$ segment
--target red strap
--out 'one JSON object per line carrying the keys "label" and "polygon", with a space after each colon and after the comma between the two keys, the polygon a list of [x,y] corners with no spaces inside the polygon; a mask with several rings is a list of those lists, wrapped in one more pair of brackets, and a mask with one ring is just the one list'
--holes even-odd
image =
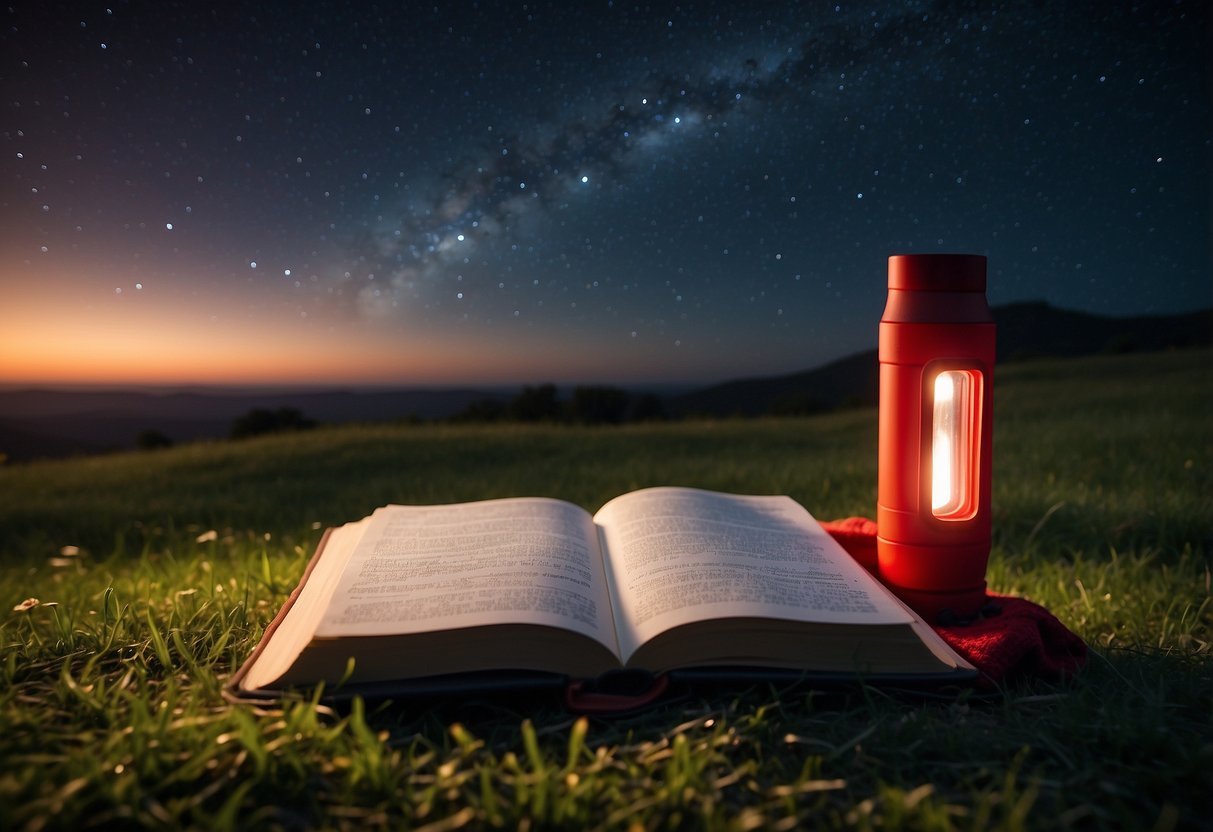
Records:
{"label": "red strap", "polygon": [[655,677],[651,686],[645,691],[635,694],[606,693],[591,689],[594,683],[590,680],[579,680],[571,682],[566,686],[565,697],[566,707],[573,712],[587,714],[617,714],[642,708],[653,704],[667,692],[670,683],[668,675],[662,674]]}

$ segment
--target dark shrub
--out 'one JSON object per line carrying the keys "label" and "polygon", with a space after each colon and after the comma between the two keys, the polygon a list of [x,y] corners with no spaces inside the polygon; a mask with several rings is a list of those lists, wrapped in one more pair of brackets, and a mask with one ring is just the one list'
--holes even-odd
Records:
{"label": "dark shrub", "polygon": [[172,439],[160,431],[153,429],[146,429],[137,433],[136,440],[136,445],[139,450],[153,450],[171,447],[173,443]]}
{"label": "dark shrub", "polygon": [[518,421],[526,422],[557,421],[561,415],[561,408],[557,398],[557,390],[554,384],[545,384],[538,386],[527,386],[511,401],[509,409],[511,417]]}
{"label": "dark shrub", "polygon": [[230,433],[230,438],[237,439],[279,432],[312,429],[317,424],[312,420],[305,418],[301,412],[294,408],[283,407],[274,410],[259,408],[250,411],[233,422]]}

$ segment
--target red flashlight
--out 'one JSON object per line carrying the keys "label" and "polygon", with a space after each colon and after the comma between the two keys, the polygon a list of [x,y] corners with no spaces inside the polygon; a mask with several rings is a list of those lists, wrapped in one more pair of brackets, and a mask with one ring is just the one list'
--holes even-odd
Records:
{"label": "red flashlight", "polygon": [[960,619],[975,615],[985,603],[985,577],[991,541],[992,374],[995,352],[995,328],[986,300],[986,258],[963,254],[891,255],[888,264],[888,296],[879,334],[880,387],[877,540],[880,579],[929,622],[952,616]]}

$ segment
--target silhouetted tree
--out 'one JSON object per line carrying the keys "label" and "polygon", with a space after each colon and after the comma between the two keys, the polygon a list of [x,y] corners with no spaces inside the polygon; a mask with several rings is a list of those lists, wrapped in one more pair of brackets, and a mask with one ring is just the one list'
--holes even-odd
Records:
{"label": "silhouetted tree", "polygon": [[663,400],[655,393],[644,393],[635,397],[632,403],[629,416],[630,420],[642,422],[649,421],[661,421],[668,418]]}
{"label": "silhouetted tree", "polygon": [[501,421],[505,418],[507,409],[506,404],[500,400],[491,398],[483,398],[470,401],[465,408],[451,417],[454,422],[472,422],[485,423]]}
{"label": "silhouetted tree", "polygon": [[571,418],[575,421],[590,424],[612,423],[617,424],[624,420],[629,402],[629,396],[624,390],[607,386],[579,386],[574,389],[569,408]]}
{"label": "silhouetted tree", "polygon": [[153,450],[171,447],[173,443],[172,439],[165,434],[155,429],[146,429],[137,433],[136,440],[136,445],[139,450]]}
{"label": "silhouetted tree", "polygon": [[272,433],[311,429],[317,424],[312,420],[305,418],[299,409],[284,407],[273,410],[260,408],[252,410],[234,421],[230,433],[230,438],[237,439]]}
{"label": "silhouetted tree", "polygon": [[513,419],[524,422],[557,421],[561,415],[561,408],[557,398],[557,391],[554,384],[545,384],[537,386],[527,386],[510,402],[509,413]]}

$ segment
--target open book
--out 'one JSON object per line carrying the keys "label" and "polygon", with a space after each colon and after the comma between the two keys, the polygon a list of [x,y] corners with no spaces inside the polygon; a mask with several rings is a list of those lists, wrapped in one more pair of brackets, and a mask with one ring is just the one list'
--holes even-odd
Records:
{"label": "open book", "polygon": [[593,516],[576,505],[548,498],[517,498],[441,506],[389,506],[327,533],[299,585],[231,684],[237,694],[262,694],[321,682],[358,684],[408,681],[487,671],[539,671],[563,677],[590,678],[619,668],[640,668],[656,673],[685,669],[746,668],[870,678],[961,678],[974,673],[931,629],[864,570],[791,498],[778,496],[740,496],[668,486],[641,490],[613,499]]}

